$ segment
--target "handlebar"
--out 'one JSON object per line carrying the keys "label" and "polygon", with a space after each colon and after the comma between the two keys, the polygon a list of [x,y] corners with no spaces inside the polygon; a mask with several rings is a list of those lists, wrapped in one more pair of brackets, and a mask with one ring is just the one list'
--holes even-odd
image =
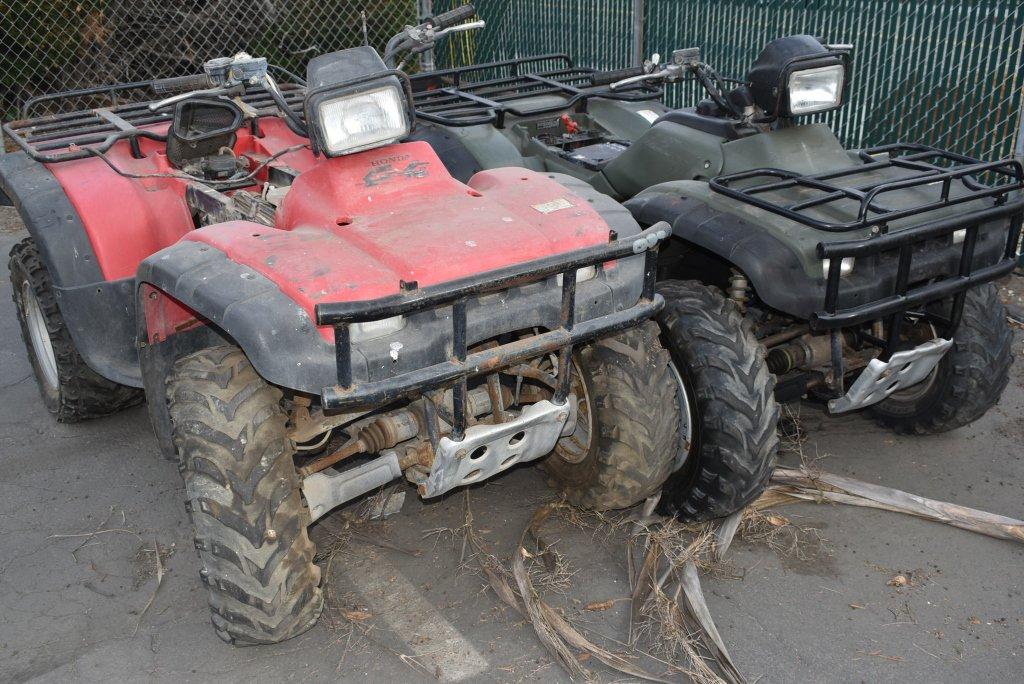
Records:
{"label": "handlebar", "polygon": [[476,15],[476,8],[471,4],[465,4],[447,12],[435,16],[429,21],[436,29],[445,29],[472,18]]}
{"label": "handlebar", "polygon": [[637,66],[613,70],[594,72],[591,77],[591,83],[595,86],[600,86],[609,85],[627,79],[645,74],[645,67],[641,66]]}
{"label": "handlebar", "polygon": [[[450,33],[484,28],[485,23],[481,21],[461,23],[477,15],[474,5],[466,4],[436,16],[417,26],[406,26],[404,30],[392,37],[387,43],[383,57],[385,64],[390,68],[400,69],[409,57],[430,50],[438,39]],[[403,52],[408,53],[402,61],[396,64],[397,56]]]}
{"label": "handlebar", "polygon": [[153,81],[151,85],[153,91],[158,95],[211,88],[213,84],[207,74],[196,74],[191,75],[158,79]]}

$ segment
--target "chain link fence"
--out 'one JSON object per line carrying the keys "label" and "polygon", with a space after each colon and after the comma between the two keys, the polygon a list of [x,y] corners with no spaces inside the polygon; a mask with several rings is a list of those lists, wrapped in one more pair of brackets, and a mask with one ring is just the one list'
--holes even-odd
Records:
{"label": "chain link fence", "polygon": [[268,58],[272,63],[301,74],[309,58],[321,53],[370,43],[381,52],[388,39],[408,24],[417,24],[417,0],[0,0],[0,119],[15,118],[22,104],[33,95],[103,84],[138,81],[198,73],[204,60],[241,51]]}
{"label": "chain link fence", "polygon": [[[475,4],[488,29],[472,38],[439,50],[438,61],[456,64],[554,52],[566,52],[580,65],[616,69],[633,64],[635,51],[667,57],[676,48],[701,47],[703,58],[724,75],[742,78],[764,45],[777,37],[805,32],[838,43],[853,43],[853,72],[847,106],[824,117],[848,147],[861,147],[898,141],[925,143],[987,158],[1012,156],[1019,132],[1024,68],[1024,3],[1019,0],[475,0]],[[668,102],[675,106],[693,106],[703,95],[693,83],[668,86]],[[433,3],[446,9],[462,0]]]}
{"label": "chain link fence", "polygon": [[[858,147],[895,141],[922,142],[988,158],[1012,155],[1019,130],[1024,68],[1024,1],[1005,0],[475,0],[487,28],[474,34],[459,34],[439,45],[435,57],[439,67],[553,52],[566,52],[581,65],[615,69],[634,63],[636,55],[699,45],[706,60],[727,76],[742,76],[766,42],[783,35],[803,32],[854,45],[854,67],[847,107],[825,117],[848,146]],[[22,103],[34,95],[72,88],[196,73],[205,59],[245,50],[300,74],[311,55],[367,43],[381,50],[389,37],[417,19],[418,7],[431,5],[434,13],[447,11],[464,0],[177,0],[0,0],[0,117],[15,118]],[[690,83],[668,87],[669,104],[694,105],[701,95]]]}

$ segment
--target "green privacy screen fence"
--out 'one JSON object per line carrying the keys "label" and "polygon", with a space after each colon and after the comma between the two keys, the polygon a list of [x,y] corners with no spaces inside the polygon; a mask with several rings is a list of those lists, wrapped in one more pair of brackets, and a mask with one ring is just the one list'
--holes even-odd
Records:
{"label": "green privacy screen fence", "polygon": [[[838,43],[853,43],[853,74],[846,107],[826,118],[847,145],[857,147],[896,141],[921,142],[989,158],[1012,155],[1020,123],[1024,35],[1024,2],[1005,0],[479,0],[473,2],[489,25],[479,36],[439,49],[438,62],[482,61],[549,52],[566,52],[579,63],[600,68],[618,68],[634,63],[636,12],[642,13],[642,53],[667,55],[682,47],[701,47],[704,59],[724,75],[742,77],[761,49],[771,38],[805,32]],[[668,101],[675,106],[694,105],[699,95],[689,83],[669,86]],[[453,3],[434,2],[435,12]]]}

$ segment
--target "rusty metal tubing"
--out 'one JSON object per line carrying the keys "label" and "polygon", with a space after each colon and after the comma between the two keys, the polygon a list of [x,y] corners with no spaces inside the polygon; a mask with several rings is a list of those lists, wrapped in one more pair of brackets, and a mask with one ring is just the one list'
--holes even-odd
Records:
{"label": "rusty metal tubing", "polygon": [[782,344],[807,333],[810,331],[809,325],[799,325],[784,331],[770,335],[759,340],[762,346],[769,348]]}
{"label": "rusty metal tubing", "polygon": [[469,354],[463,362],[452,360],[412,371],[401,376],[360,384],[346,388],[339,386],[326,387],[322,393],[323,406],[330,410],[343,410],[356,407],[381,405],[410,394],[463,377],[467,379],[499,371],[537,356],[553,352],[567,346],[583,344],[597,337],[616,333],[635,326],[657,314],[664,306],[664,298],[657,294],[650,300],[642,300],[631,308],[579,323],[570,331],[558,329],[491,349]]}

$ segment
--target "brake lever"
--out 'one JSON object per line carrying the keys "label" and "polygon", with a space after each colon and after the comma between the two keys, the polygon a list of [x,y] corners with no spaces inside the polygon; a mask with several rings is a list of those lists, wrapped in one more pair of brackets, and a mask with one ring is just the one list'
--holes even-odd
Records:
{"label": "brake lever", "polygon": [[684,71],[687,65],[670,63],[664,66],[658,71],[639,75],[620,80],[610,84],[609,89],[614,90],[645,81],[650,80],[661,80],[671,82],[679,80],[684,76]]}
{"label": "brake lever", "polygon": [[478,19],[474,21],[446,28],[433,33],[433,37],[431,42],[435,42],[442,37],[450,33],[461,32],[486,28],[486,21]]}
{"label": "brake lever", "polygon": [[232,88],[218,87],[213,88],[191,91],[172,96],[148,105],[148,109],[154,112],[168,107],[189,98],[199,96],[212,96],[231,95]]}
{"label": "brake lever", "polygon": [[609,85],[609,89],[614,91],[618,89],[639,83],[650,80],[660,80],[665,78],[664,71],[660,71],[655,73],[643,74],[626,78],[615,82]]}

